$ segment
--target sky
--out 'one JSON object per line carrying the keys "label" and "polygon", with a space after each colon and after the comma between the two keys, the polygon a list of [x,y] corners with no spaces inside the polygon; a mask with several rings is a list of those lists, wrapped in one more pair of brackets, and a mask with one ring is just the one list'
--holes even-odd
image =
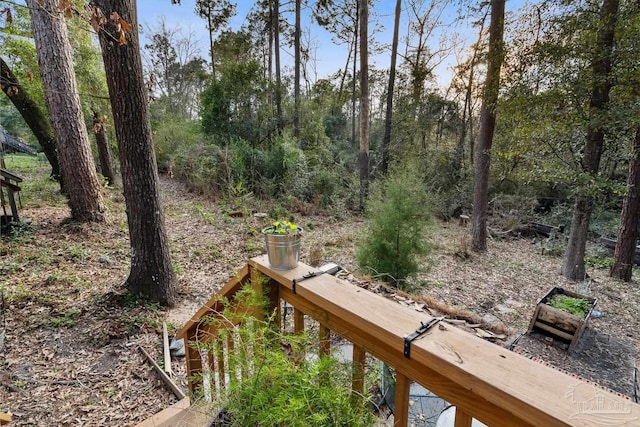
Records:
{"label": "sky", "polygon": [[[204,20],[195,15],[195,0],[182,0],[180,5],[172,5],[170,0],[138,0],[138,22],[145,28],[156,25],[163,16],[169,28],[180,27],[185,31],[192,31],[200,46],[200,55],[208,59],[208,36]],[[303,31],[309,30],[312,44],[315,48],[316,65],[309,71],[311,80],[326,77],[344,67],[347,55],[347,47],[333,44],[330,33],[316,25],[310,25],[309,11],[303,11]],[[369,65],[381,69],[388,68],[389,63],[395,1],[389,0],[376,0],[374,9],[370,13],[372,19],[377,19],[369,27],[369,31],[378,42],[388,46],[381,53],[371,56]],[[452,35],[456,32],[459,42],[458,49],[462,49],[474,42],[476,37],[471,27],[467,24],[454,22],[457,15],[456,6],[449,4],[443,11],[441,19],[444,24],[430,42],[433,48],[437,48],[438,38],[444,34]],[[451,78],[451,68],[457,63],[453,53],[436,70],[439,86],[448,86]],[[254,1],[238,0],[237,5],[237,14],[231,21],[231,27],[236,30],[246,23],[246,17]],[[293,65],[293,53],[287,46],[282,46],[282,59],[284,67]],[[403,12],[400,28],[400,51],[404,50],[402,38],[407,32],[408,16]],[[424,1],[424,8],[428,7],[430,1]],[[292,13],[287,19],[293,23]],[[140,45],[146,44],[143,38]]]}

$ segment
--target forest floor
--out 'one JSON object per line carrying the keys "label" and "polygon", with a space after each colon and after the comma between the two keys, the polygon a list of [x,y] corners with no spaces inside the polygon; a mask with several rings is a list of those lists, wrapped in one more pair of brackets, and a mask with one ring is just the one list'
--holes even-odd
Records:
{"label": "forest floor", "polygon": [[[22,217],[31,220],[30,231],[18,231],[10,238],[0,239],[0,288],[5,299],[0,314],[0,332],[5,331],[4,349],[0,351],[0,411],[11,411],[16,426],[43,425],[77,426],[100,425],[132,426],[178,400],[164,387],[138,348],[143,346],[158,362],[161,358],[163,320],[173,334],[249,259],[264,252],[260,232],[264,220],[252,216],[233,218],[224,213],[230,208],[189,193],[179,181],[161,178],[162,195],[175,271],[178,277],[179,303],[171,311],[129,296],[122,287],[129,270],[129,243],[121,191],[108,189],[105,199],[110,216],[106,224],[80,224],[68,221],[69,210],[38,171],[18,173],[39,185],[24,186]],[[502,321],[508,328],[507,337],[495,343],[508,347],[519,334],[526,331],[536,304],[554,285],[574,290],[577,284],[565,280],[557,273],[562,259],[541,254],[542,241],[519,238],[491,239],[486,254],[473,254],[470,249],[470,229],[453,222],[438,222],[428,231],[434,250],[418,281],[424,284],[422,295],[460,310],[468,310],[489,321]],[[633,365],[640,357],[640,288],[637,275],[631,284],[608,278],[606,270],[589,269],[588,293],[598,300],[597,308],[604,316],[589,320],[589,327],[573,355],[567,354],[566,345],[555,340],[550,346],[537,334],[522,336],[514,350],[537,360],[626,395],[631,395]],[[333,262],[354,273],[354,243],[363,224],[360,218],[346,213],[340,219],[314,211],[314,215],[296,215],[295,221],[306,229],[301,260],[313,266]],[[184,387],[184,360],[174,359],[173,370]],[[245,198],[244,203],[260,211],[267,211],[267,204]]]}

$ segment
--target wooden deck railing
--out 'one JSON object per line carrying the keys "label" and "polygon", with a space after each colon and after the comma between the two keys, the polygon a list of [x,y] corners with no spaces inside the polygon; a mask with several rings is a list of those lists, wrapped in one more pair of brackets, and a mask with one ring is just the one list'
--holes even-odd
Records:
{"label": "wooden deck railing", "polygon": [[[265,255],[253,259],[218,293],[230,300],[243,285],[261,274],[268,277],[268,294],[273,307],[279,310],[281,300],[294,307],[294,330],[301,331],[304,327],[304,317],[308,316],[320,323],[319,354],[330,354],[328,335],[332,331],[353,343],[353,389],[362,393],[366,353],[395,368],[396,375],[395,406],[395,426],[408,426],[409,390],[411,382],[415,381],[457,407],[455,427],[470,427],[473,417],[490,426],[590,426],[615,425],[640,426],[640,406],[626,399],[504,349],[448,324],[430,329],[424,336],[412,342],[410,358],[404,357],[404,337],[431,317],[400,305],[330,275],[317,275],[293,285],[294,279],[318,270],[300,263],[296,269],[282,272],[270,269]],[[186,345],[186,359],[191,392],[202,386],[203,360],[208,360],[211,368],[217,370],[220,386],[224,388],[225,369],[223,351],[233,351],[232,339],[219,343],[216,351],[204,358],[197,346]],[[215,340],[218,333],[205,318],[223,310],[223,304],[215,297],[195,314],[178,334],[188,342]]]}

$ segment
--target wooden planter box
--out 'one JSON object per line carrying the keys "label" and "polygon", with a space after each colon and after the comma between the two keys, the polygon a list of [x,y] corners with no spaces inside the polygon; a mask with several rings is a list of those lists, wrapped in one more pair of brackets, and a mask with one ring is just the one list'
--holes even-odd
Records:
{"label": "wooden planter box", "polygon": [[[596,299],[591,297],[578,294],[555,286],[537,305],[532,319],[529,325],[528,332],[538,329],[562,339],[570,342],[568,350],[571,352],[577,343],[581,335],[586,327],[587,323],[596,304]],[[586,299],[591,304],[583,319],[573,314],[554,308],[546,303],[557,294],[563,294],[570,297]]]}

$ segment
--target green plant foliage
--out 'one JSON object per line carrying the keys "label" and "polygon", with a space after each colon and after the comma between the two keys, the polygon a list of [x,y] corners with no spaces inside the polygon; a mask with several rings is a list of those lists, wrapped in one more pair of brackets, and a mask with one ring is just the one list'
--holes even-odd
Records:
{"label": "green plant foliage", "polygon": [[590,304],[588,300],[581,298],[568,297],[567,295],[561,294],[556,295],[545,303],[550,306],[569,313],[577,316],[583,318],[586,314],[590,308]]}
{"label": "green plant foliage", "polygon": [[593,255],[585,257],[585,264],[594,268],[610,270],[613,264],[613,257],[609,256],[602,256],[598,254]]}
{"label": "green plant foliage", "polygon": [[[231,425],[240,427],[249,426],[301,426],[351,426],[355,427],[372,425],[374,416],[368,405],[369,396],[354,396],[350,390],[351,374],[350,364],[343,364],[332,358],[325,357],[316,359],[303,356],[314,351],[317,343],[307,334],[292,335],[279,332],[272,318],[267,316],[264,322],[242,311],[233,311],[233,302],[222,300],[225,307],[222,313],[206,320],[218,329],[223,340],[230,339],[234,341],[234,352],[228,353],[228,365],[234,373],[242,372],[244,377],[240,380],[233,375],[223,394],[221,405],[230,415]],[[266,297],[255,290],[252,284],[248,284],[234,297],[247,307],[264,308],[267,303]],[[208,351],[215,351],[213,347],[206,346]]]}
{"label": "green plant foliage", "polygon": [[175,117],[167,117],[162,115],[152,120],[153,137],[154,146],[156,150],[156,158],[159,170],[165,172],[175,167],[176,157],[182,152],[187,152],[197,146],[205,144],[196,122],[182,120]]}
{"label": "green plant foliage", "polygon": [[429,253],[430,248],[424,235],[425,228],[430,220],[429,199],[423,185],[413,172],[405,169],[394,173],[387,178],[383,184],[373,188],[371,198],[367,205],[367,218],[363,236],[358,244],[356,256],[360,267],[378,273],[382,279],[398,285],[410,275],[417,272],[419,268],[418,257]]}
{"label": "green plant foliage", "polygon": [[73,311],[65,312],[60,314],[56,317],[49,320],[48,324],[53,327],[58,328],[62,327],[71,328],[76,326],[76,320],[80,314],[80,311]]}
{"label": "green plant foliage", "polygon": [[302,232],[302,229],[295,224],[288,221],[275,221],[270,227],[265,228],[264,232],[265,234],[288,235],[295,235]]}

